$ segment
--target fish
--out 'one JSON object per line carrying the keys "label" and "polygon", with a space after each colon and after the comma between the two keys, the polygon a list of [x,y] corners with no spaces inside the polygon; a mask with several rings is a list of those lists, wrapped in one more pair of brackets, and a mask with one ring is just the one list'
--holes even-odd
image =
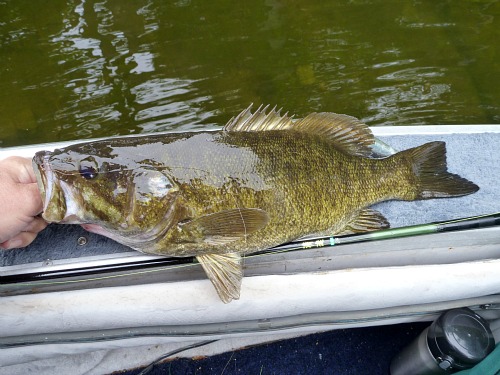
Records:
{"label": "fish", "polygon": [[371,208],[373,204],[388,200],[410,201],[423,199],[457,197],[476,192],[479,188],[475,183],[447,171],[445,142],[431,142],[390,155],[380,151],[386,145],[374,137],[369,127],[355,117],[331,112],[314,112],[300,119],[276,109],[262,106],[253,112],[250,106],[228,122],[221,130],[128,136],[85,142],[54,150],[37,152],[32,160],[43,204],[43,218],[49,222],[81,225],[89,231],[103,235],[143,253],[177,257],[194,256],[201,265],[224,304],[239,298],[243,274],[243,259],[246,254],[266,249],[310,235],[343,235],[389,228],[388,220],[379,212]]}

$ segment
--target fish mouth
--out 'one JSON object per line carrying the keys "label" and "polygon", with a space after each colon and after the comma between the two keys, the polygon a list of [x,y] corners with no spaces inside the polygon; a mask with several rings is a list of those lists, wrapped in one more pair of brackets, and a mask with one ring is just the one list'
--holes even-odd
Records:
{"label": "fish mouth", "polygon": [[76,216],[74,212],[68,212],[67,201],[68,203],[68,188],[67,184],[57,178],[50,164],[50,159],[53,153],[48,151],[41,151],[36,153],[32,161],[34,171],[43,204],[42,216],[47,222],[68,223],[78,223],[82,222]]}
{"label": "fish mouth", "polygon": [[47,151],[40,151],[35,154],[32,160],[32,164],[36,179],[39,190],[41,195],[43,206],[43,212],[47,212],[47,207],[49,203],[49,199],[52,194],[52,187],[54,183],[54,174],[50,166],[48,161],[53,152]]}
{"label": "fish mouth", "polygon": [[72,190],[69,183],[57,177],[57,171],[51,166],[51,160],[53,153],[49,151],[40,151],[35,154],[32,160],[33,169],[41,196],[43,205],[42,216],[47,222],[51,222],[67,224],[81,224],[86,222],[81,218],[82,213],[79,207],[81,202]]}

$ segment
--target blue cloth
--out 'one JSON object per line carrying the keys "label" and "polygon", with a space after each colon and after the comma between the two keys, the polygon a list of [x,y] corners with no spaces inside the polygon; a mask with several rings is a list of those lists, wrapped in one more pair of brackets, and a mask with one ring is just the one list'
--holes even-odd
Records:
{"label": "blue cloth", "polygon": [[[186,358],[172,359],[154,367],[147,375],[173,374],[194,375],[211,375],[215,374],[234,375],[248,374],[277,375],[285,374],[294,375],[366,375],[388,375],[390,363],[393,357],[423,331],[430,323],[422,323],[402,324],[337,330],[264,344],[208,357]],[[120,373],[113,373],[117,375],[136,375],[143,369],[135,369]]]}

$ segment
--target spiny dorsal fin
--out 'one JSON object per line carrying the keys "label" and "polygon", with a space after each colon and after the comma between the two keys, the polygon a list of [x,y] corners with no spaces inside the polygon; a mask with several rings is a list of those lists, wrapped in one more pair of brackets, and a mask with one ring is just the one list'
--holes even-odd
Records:
{"label": "spiny dorsal fin", "polygon": [[349,154],[358,156],[373,157],[373,147],[375,139],[369,127],[356,118],[351,116],[329,112],[323,112],[321,113],[312,113],[294,123],[294,130],[320,135],[332,141],[337,148]]}
{"label": "spiny dorsal fin", "polygon": [[202,241],[210,244],[217,245],[228,243],[244,238],[253,233],[266,226],[269,220],[269,216],[267,212],[263,210],[255,208],[238,208],[218,212],[202,216],[185,223],[179,224],[179,228],[192,238],[193,241],[198,242]]}
{"label": "spiny dorsal fin", "polygon": [[353,216],[350,222],[344,227],[342,231],[335,234],[340,235],[345,235],[357,233],[360,233],[377,230],[386,229],[390,227],[390,225],[386,218],[379,212],[373,209],[367,208],[368,209],[363,209]]}
{"label": "spiny dorsal fin", "polygon": [[242,259],[240,255],[236,253],[227,253],[225,254],[213,254],[199,255],[196,257],[198,261],[202,266],[211,282],[214,286],[220,298],[224,303],[228,303],[235,299],[239,299],[242,279],[243,275],[242,264]]}
{"label": "spiny dorsal fin", "polygon": [[252,103],[248,108],[243,111],[237,116],[229,121],[224,128],[224,130],[233,132],[237,131],[246,132],[259,131],[280,130],[289,129],[293,124],[292,120],[293,116],[288,116],[288,113],[281,115],[280,114],[281,109],[276,110],[276,105],[268,114],[266,112],[270,105],[263,107],[262,105],[252,114],[250,110],[253,105]]}

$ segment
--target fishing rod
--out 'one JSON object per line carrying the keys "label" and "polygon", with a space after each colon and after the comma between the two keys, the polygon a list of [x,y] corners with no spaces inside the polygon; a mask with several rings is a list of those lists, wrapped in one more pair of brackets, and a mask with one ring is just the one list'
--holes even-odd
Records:
{"label": "fishing rod", "polygon": [[[341,236],[330,236],[309,238],[284,244],[251,254],[246,255],[247,258],[280,252],[287,252],[315,248],[321,248],[379,240],[391,239],[444,232],[449,232],[490,227],[500,225],[500,212],[486,215],[462,218],[448,221],[430,223],[375,231],[371,232]],[[24,284],[29,287],[33,283],[61,284],[76,283],[87,281],[95,281],[119,277],[157,272],[170,268],[187,267],[197,264],[195,257],[188,257],[184,258],[154,258],[146,260],[128,262],[121,264],[109,264],[85,267],[80,267],[76,269],[50,270],[38,271],[7,276],[0,276],[0,295],[2,295],[1,285],[16,284]],[[75,278],[69,281],[68,278]]]}
{"label": "fishing rod", "polygon": [[500,212],[478,216],[461,218],[448,221],[438,222],[395,228],[385,229],[371,232],[341,236],[330,236],[310,238],[292,242],[274,247],[264,252],[290,251],[335,246],[346,244],[351,244],[379,240],[392,239],[404,237],[438,233],[441,232],[449,232],[490,227],[500,225]]}

